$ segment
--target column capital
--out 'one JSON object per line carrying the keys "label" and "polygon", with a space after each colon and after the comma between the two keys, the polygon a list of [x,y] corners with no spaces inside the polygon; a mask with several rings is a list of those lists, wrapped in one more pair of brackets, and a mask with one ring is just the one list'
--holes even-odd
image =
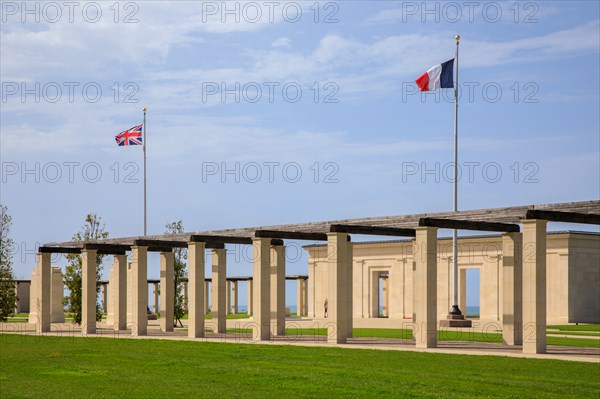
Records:
{"label": "column capital", "polygon": [[547,220],[539,219],[525,219],[521,221],[521,222],[524,228],[527,226],[527,227],[534,226],[542,227],[546,227],[548,222]]}
{"label": "column capital", "polygon": [[414,228],[416,232],[436,232],[440,229],[438,227],[430,226],[418,226]]}
{"label": "column capital", "polygon": [[193,249],[198,250],[204,250],[206,247],[206,243],[204,242],[188,242],[188,249],[191,250]]}

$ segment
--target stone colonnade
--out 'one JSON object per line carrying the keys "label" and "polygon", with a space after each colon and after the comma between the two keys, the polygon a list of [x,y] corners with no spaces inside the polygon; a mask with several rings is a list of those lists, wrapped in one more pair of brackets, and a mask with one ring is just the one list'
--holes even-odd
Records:
{"label": "stone colonnade", "polygon": [[[523,233],[504,233],[503,238],[502,269],[504,310],[502,320],[504,342],[509,345],[523,345],[524,353],[544,353],[546,349],[546,292],[545,288],[546,220],[523,220]],[[285,290],[285,247],[273,244],[268,238],[253,238],[253,279],[248,291],[252,298],[249,309],[253,316],[253,340],[270,340],[273,331],[277,334],[284,334]],[[416,346],[422,348],[437,347],[437,290],[436,279],[437,257],[437,227],[417,227],[413,249],[414,291],[414,333]],[[352,245],[347,233],[328,233],[327,257],[329,273],[328,322],[328,342],[345,343],[352,335]],[[189,242],[188,266],[190,276],[188,286],[189,337],[204,337],[204,317],[206,310],[207,289],[204,277],[206,244],[202,242]],[[147,335],[148,286],[147,281],[147,246],[133,245],[131,251],[132,336]],[[39,332],[50,331],[52,300],[50,254],[42,252],[37,257],[38,264],[32,276],[32,315]],[[82,309],[82,334],[93,334],[96,330],[95,314],[96,288],[96,250],[83,248],[82,277],[83,282]],[[212,249],[213,317],[219,334],[226,331],[226,249]],[[115,270],[112,277],[116,282],[110,290],[115,304],[114,327],[117,331],[124,327],[125,314],[126,260],[122,254],[115,257]],[[173,289],[173,257],[171,252],[161,252],[161,285],[165,293],[161,297],[161,327],[165,332],[172,323],[172,304],[168,298]],[[298,297],[298,313],[303,312],[306,301]],[[299,287],[307,282],[298,282]]]}

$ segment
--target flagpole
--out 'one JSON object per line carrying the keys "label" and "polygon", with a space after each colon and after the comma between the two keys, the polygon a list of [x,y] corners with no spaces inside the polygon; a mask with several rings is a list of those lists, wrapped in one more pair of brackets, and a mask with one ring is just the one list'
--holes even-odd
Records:
{"label": "flagpole", "polygon": [[143,169],[144,167],[143,176],[143,192],[144,192],[143,207],[144,217],[143,215],[144,225],[144,236],[148,235],[147,234],[147,215],[146,208],[147,210],[146,193],[147,193],[146,186],[146,116],[147,108],[144,107],[143,110],[144,115],[143,122]]}
{"label": "flagpole", "polygon": [[[454,89],[455,105],[454,128],[454,177],[453,200],[453,211],[458,212],[458,100],[458,89],[459,77],[458,73],[459,61],[459,47],[460,35],[455,36],[456,43],[455,66],[455,85]],[[461,311],[458,305],[458,253],[457,230],[453,229],[453,270],[454,274],[453,283],[453,305],[449,313],[455,315],[462,315]]]}

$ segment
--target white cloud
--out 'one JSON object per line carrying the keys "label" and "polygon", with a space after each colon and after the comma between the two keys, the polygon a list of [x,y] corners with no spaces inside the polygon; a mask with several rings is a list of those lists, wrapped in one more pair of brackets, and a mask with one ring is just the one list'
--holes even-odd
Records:
{"label": "white cloud", "polygon": [[281,37],[277,39],[272,43],[272,47],[291,47],[291,41],[289,38],[285,37]]}

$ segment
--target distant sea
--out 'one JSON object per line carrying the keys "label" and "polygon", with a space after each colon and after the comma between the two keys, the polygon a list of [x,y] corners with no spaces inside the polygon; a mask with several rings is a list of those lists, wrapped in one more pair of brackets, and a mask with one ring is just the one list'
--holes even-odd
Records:
{"label": "distant sea", "polygon": [[466,306],[466,314],[469,315],[474,315],[479,316],[480,314],[480,307],[478,306]]}

